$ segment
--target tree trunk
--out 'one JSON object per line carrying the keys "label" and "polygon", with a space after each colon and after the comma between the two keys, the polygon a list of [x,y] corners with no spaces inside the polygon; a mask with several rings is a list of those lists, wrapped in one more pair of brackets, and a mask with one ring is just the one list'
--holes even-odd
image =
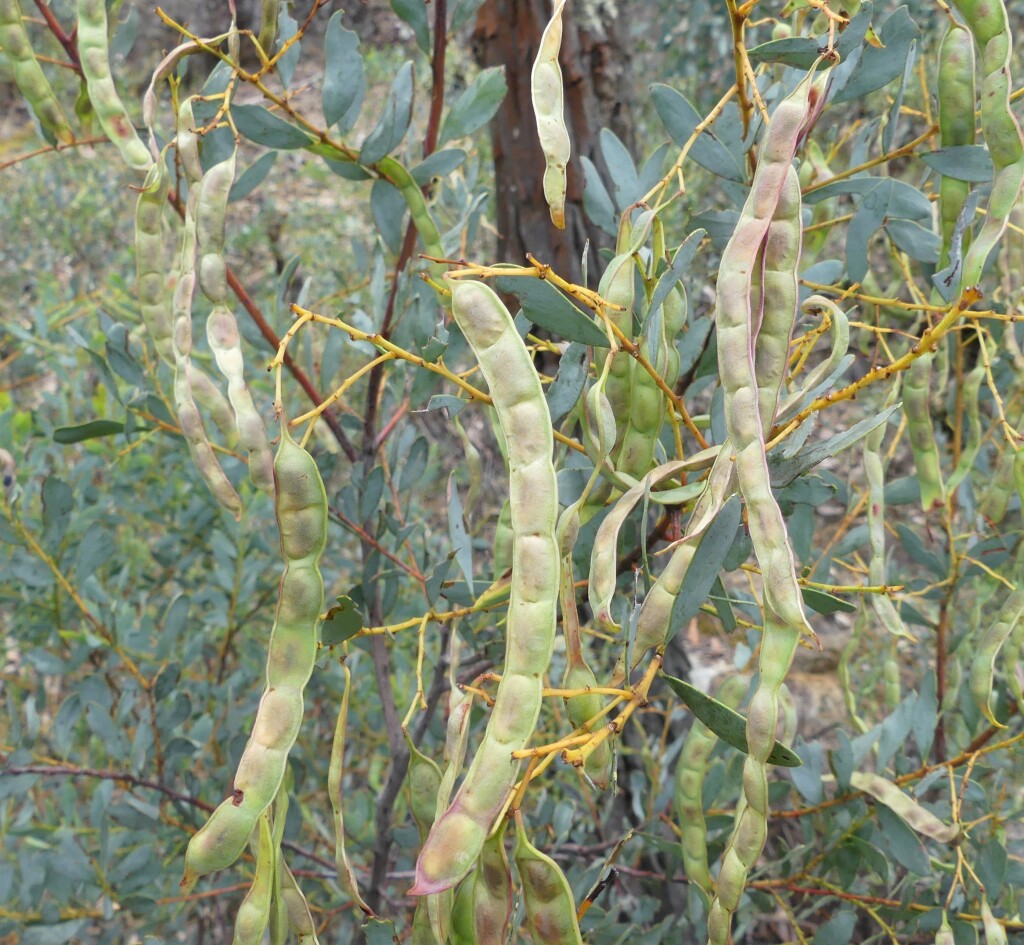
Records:
{"label": "tree trunk", "polygon": [[527,252],[574,281],[581,280],[581,261],[588,238],[590,242],[589,272],[598,272],[597,250],[613,241],[585,218],[582,208],[584,177],[580,157],[586,154],[605,175],[604,163],[598,152],[598,133],[603,126],[611,128],[631,151],[633,142],[632,95],[628,56],[619,37],[616,5],[605,0],[582,0],[565,7],[560,60],[565,86],[565,118],[573,150],[567,173],[566,230],[558,231],[551,222],[542,189],[544,161],[538,140],[530,93],[531,70],[542,32],[550,16],[549,0],[486,0],[478,13],[473,38],[476,58],[481,67],[504,66],[509,92],[492,124],[496,185],[496,221],[499,235],[498,259],[521,264]]}

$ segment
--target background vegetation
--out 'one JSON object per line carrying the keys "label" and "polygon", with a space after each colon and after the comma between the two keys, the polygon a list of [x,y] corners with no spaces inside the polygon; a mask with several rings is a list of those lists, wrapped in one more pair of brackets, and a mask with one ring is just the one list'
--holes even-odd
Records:
{"label": "background vegetation", "polygon": [[[448,260],[523,265],[526,251],[576,286],[595,290],[613,252],[618,221],[646,194],[660,209],[669,253],[699,229],[683,279],[690,305],[673,393],[710,445],[725,439],[713,314],[717,266],[747,194],[763,127],[745,55],[770,113],[813,61],[830,23],[816,3],[571,4],[562,49],[573,140],[567,232],[547,222],[526,72],[550,9],[519,0],[395,2],[392,8],[282,10],[278,40],[306,31],[264,77],[248,36],[237,81],[226,41],[181,61],[158,89],[157,145],[174,137],[172,98],[205,92],[203,168],[230,153],[235,134],[215,111],[228,89],[239,154],[225,243],[249,384],[262,417],[273,430],[273,376],[263,372],[300,307],[344,321],[352,331],[308,323],[290,344],[283,404],[295,418],[379,356],[376,334],[448,375],[399,358],[366,371],[325,411],[308,444],[326,484],[331,527],[321,567],[333,611],[305,698],[306,716],[291,758],[283,849],[325,942],[414,934],[410,888],[421,837],[410,811],[404,717],[415,746],[442,765],[450,676],[492,695],[504,655],[504,606],[485,593],[503,574],[500,516],[509,478],[490,410],[451,380],[484,387],[466,343],[425,280],[424,241],[384,165],[389,154],[412,172]],[[826,294],[850,317],[850,342],[773,458],[777,490],[820,649],[804,647],[790,675],[791,707],[779,735],[804,761],[800,768],[772,768],[770,832],[733,924],[735,942],[933,942],[947,917],[956,944],[1024,939],[1021,731],[1021,437],[1024,379],[1016,322],[1023,315],[1024,221],[1019,191],[1007,207],[990,203],[991,145],[941,155],[937,48],[954,13],[938,2],[851,4],[838,39],[844,79],[798,155],[805,200],[801,295]],[[272,498],[247,484],[244,450],[215,432],[224,469],[244,501],[240,521],[216,503],[193,464],[176,415],[172,380],[139,316],[133,222],[141,178],[120,160],[82,91],[71,3],[21,3],[33,49],[74,128],[75,145],[56,149],[23,105],[4,109],[2,152],[0,447],[8,452],[0,528],[5,717],[0,724],[0,939],[21,943],[226,941],[253,870],[251,856],[188,891],[178,888],[186,843],[228,791],[258,704],[282,564]],[[614,741],[616,779],[603,792],[559,760],[529,784],[522,809],[532,837],[567,873],[588,943],[705,941],[707,900],[683,867],[675,773],[688,763],[692,712],[658,679]],[[707,579],[687,578],[673,612],[664,670],[713,693],[726,677],[754,678],[761,632],[760,579],[744,524],[732,521]],[[955,243],[990,216],[1009,219],[975,302],[938,342],[921,411],[909,418],[902,378],[919,359],[919,338],[960,301],[933,281],[944,239],[936,205],[942,179],[960,180],[981,212],[957,225]],[[601,372],[580,350],[579,318],[554,291],[532,302],[509,276],[499,285],[533,348],[557,431],[581,445],[588,424],[582,402]],[[161,21],[150,8],[115,3],[109,12],[114,80],[135,122],[160,49],[229,30],[227,4]],[[653,553],[684,527],[692,496],[636,509],[619,536],[615,617],[626,625],[664,565]],[[740,802],[743,753],[715,742],[700,781],[713,877]],[[342,798],[348,850],[371,922],[337,878],[327,774],[344,676],[351,674]],[[865,790],[855,774],[877,773],[957,833],[951,844]],[[795,392],[831,347],[819,316],[801,316],[789,383]],[[590,665],[605,683],[625,644],[597,629],[581,582],[578,597]],[[866,445],[885,463],[885,550],[871,545]],[[331,78],[366,93],[323,143],[323,92]],[[556,443],[561,505],[578,495],[594,459]],[[702,444],[663,417],[656,461],[693,456]],[[561,697],[546,698],[534,746],[572,732]],[[727,101],[677,173],[668,173],[697,124],[738,80],[746,92]],[[587,580],[600,511],[584,524],[574,551],[576,579]],[[187,187],[172,154],[167,266]],[[217,376],[201,327],[210,303],[197,299],[194,362]],[[345,25],[360,34],[359,57],[324,51]],[[665,273],[651,240],[636,255],[654,279]],[[479,742],[488,700],[477,695],[469,751]],[[559,640],[547,681],[560,684],[567,656]],[[1,58],[7,102],[18,102],[9,55]],[[259,10],[240,10],[239,26],[259,31]],[[1010,0],[1009,24],[1021,34],[1023,6]],[[527,935],[517,895],[511,935]],[[449,667],[452,635],[461,639],[460,664]]]}

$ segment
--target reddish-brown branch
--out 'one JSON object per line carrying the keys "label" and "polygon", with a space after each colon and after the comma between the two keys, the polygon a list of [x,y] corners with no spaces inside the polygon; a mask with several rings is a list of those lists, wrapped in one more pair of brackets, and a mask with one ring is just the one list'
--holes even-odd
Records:
{"label": "reddish-brown branch", "polygon": [[37,8],[44,19],[48,27],[67,54],[75,71],[81,76],[81,66],[76,41],[77,26],[70,34],[66,33],[47,4],[44,0],[35,0]]}

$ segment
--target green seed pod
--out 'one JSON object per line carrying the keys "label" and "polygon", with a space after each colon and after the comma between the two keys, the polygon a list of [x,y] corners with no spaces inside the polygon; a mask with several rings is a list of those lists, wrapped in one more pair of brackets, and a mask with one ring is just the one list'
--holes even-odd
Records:
{"label": "green seed pod", "polygon": [[[695,719],[687,736],[677,762],[675,775],[674,808],[682,832],[681,845],[684,869],[688,879],[710,896],[713,888],[707,853],[707,829],[704,813],[702,792],[710,756],[718,741],[717,735],[701,722]],[[718,690],[715,697],[718,701],[734,709],[738,707],[747,689],[747,680],[734,675],[724,682]]]}
{"label": "green seed pod", "polygon": [[203,874],[226,867],[236,860],[259,819],[275,798],[284,778],[287,756],[297,736],[303,713],[303,689],[311,674],[316,654],[316,633],[325,594],[318,564],[326,541],[327,499],[315,460],[292,439],[283,420],[280,445],[275,462],[276,499],[275,504],[286,563],[281,585],[276,618],[271,634],[266,673],[267,682],[248,743],[240,759],[231,796],[220,805],[190,843],[186,855],[184,886],[189,889]]}
{"label": "green seed pod", "polygon": [[257,42],[269,58],[273,53],[273,48],[277,38],[278,26],[280,11],[280,0],[263,0],[261,15],[261,24]]}
{"label": "green seed pod", "polygon": [[154,158],[138,136],[114,85],[110,70],[106,5],[104,0],[78,0],[78,21],[77,42],[82,72],[96,116],[109,140],[117,146],[125,162],[136,171],[148,172]]}
{"label": "green seed pod", "polygon": [[940,459],[931,418],[929,386],[933,355],[928,353],[913,361],[907,373],[903,387],[903,400],[909,437],[921,490],[922,507],[926,512],[945,504],[946,499]]}
{"label": "green seed pod", "polygon": [[1024,618],[1024,590],[1016,590],[1009,595],[993,622],[978,627],[979,635],[975,643],[970,672],[970,689],[973,700],[990,724],[1001,728],[1006,727],[995,718],[992,707],[993,686],[996,670],[996,663],[1004,646]]}
{"label": "green seed pod", "polygon": [[566,0],[556,0],[551,17],[541,37],[531,75],[531,96],[540,142],[546,164],[543,179],[544,197],[549,206],[552,222],[560,229],[565,229],[566,169],[569,161],[571,145],[564,118],[562,75],[558,60],[562,37],[562,14]]}
{"label": "green seed pod", "polygon": [[524,748],[534,729],[541,705],[542,683],[553,650],[559,573],[559,551],[555,533],[557,510],[557,484],[552,463],[553,439],[546,402],[529,354],[504,305],[492,290],[477,282],[458,281],[452,287],[452,310],[457,323],[472,347],[487,382],[506,443],[510,472],[510,506],[513,535],[512,582],[507,622],[506,660],[495,704],[481,744],[451,805],[436,821],[418,857],[413,895],[427,895],[450,889],[470,871],[479,856],[483,843],[509,796],[519,768],[511,753]]}
{"label": "green seed pod", "polygon": [[994,174],[987,212],[982,225],[964,258],[962,284],[965,289],[979,285],[987,259],[1005,230],[1010,211],[1018,203],[1024,180],[1024,135],[1010,105],[1011,80],[1010,71],[1013,44],[1007,10],[1003,0],[955,0],[955,5],[963,16],[981,52],[982,85],[980,94],[982,131],[993,163]]}
{"label": "green seed pod", "polygon": [[269,923],[276,853],[271,833],[269,812],[265,812],[258,820],[258,843],[256,869],[251,887],[240,905],[235,920],[233,945],[260,945]]}
{"label": "green seed pod", "polygon": [[1002,924],[996,919],[991,910],[987,897],[982,895],[981,912],[986,945],[1007,945],[1007,936],[1006,931]]}
{"label": "green seed pod", "polygon": [[571,888],[563,872],[554,860],[534,847],[527,838],[520,814],[516,812],[516,837],[513,853],[513,858],[520,876],[529,932],[536,945],[583,945]]}
{"label": "green seed pod", "polygon": [[942,921],[940,928],[936,934],[935,939],[935,945],[955,945],[955,937],[952,930],[945,912],[943,912]]}
{"label": "green seed pod", "polygon": [[508,822],[506,819],[485,842],[472,877],[471,898],[473,929],[473,940],[476,945],[504,945],[508,940],[508,934],[513,912],[513,888],[511,871],[504,841],[505,831]]}
{"label": "green seed pod", "polygon": [[962,830],[958,824],[946,824],[903,792],[898,786],[877,774],[860,772],[852,772],[849,782],[853,788],[864,792],[877,800],[891,810],[916,832],[942,843],[952,843],[962,836]]}
{"label": "green seed pod", "polygon": [[[476,872],[470,874],[458,885],[455,895],[451,920],[451,945],[479,945],[475,935],[473,905],[473,889],[475,882]],[[414,945],[434,945],[433,933],[427,924],[426,932],[430,938],[418,937],[416,921],[422,909],[419,904],[414,914],[414,919],[412,939]]]}
{"label": "green seed pod", "polygon": [[0,0],[0,46],[10,63],[14,81],[29,107],[38,120],[41,128],[59,144],[71,144],[75,139],[66,115],[37,61],[27,32],[24,27],[19,0]]}

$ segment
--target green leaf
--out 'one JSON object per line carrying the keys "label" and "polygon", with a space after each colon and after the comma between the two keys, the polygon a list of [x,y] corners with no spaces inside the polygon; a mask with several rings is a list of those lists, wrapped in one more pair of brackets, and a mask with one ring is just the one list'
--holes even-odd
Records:
{"label": "green leaf", "polygon": [[741,517],[741,502],[737,496],[733,496],[725,504],[699,540],[699,547],[687,571],[681,588],[673,605],[670,617],[667,639],[671,640],[698,612],[717,581],[725,560],[734,542]]}
{"label": "green leaf", "polygon": [[[276,70],[283,86],[288,89],[300,57],[301,49],[301,42],[296,40],[278,60]],[[278,19],[278,36],[275,49],[280,50],[288,40],[292,39],[298,31],[298,21],[291,15],[287,6],[282,6]]]}
{"label": "green leaf", "polygon": [[814,466],[857,443],[889,418],[893,413],[901,408],[902,404],[893,404],[877,415],[860,421],[841,433],[822,441],[816,441],[803,448],[793,457],[782,457],[773,450],[769,459],[772,485],[778,487],[786,485]]}
{"label": "green leaf", "polygon": [[[683,147],[702,120],[702,116],[686,97],[668,85],[657,83],[651,86],[652,98],[657,112],[674,143],[679,147]],[[695,162],[720,177],[742,183],[746,183],[746,177],[730,150],[707,129],[697,138],[688,154]]]}
{"label": "green leaf", "polygon": [[398,483],[399,493],[405,493],[412,489],[420,482],[426,469],[428,457],[429,447],[426,438],[420,436],[413,443],[401,466]]}
{"label": "green leaf", "polygon": [[412,28],[418,46],[425,55],[431,55],[430,27],[427,17],[428,3],[424,0],[391,0],[391,6],[395,13]]}
{"label": "green leaf", "polygon": [[828,615],[839,612],[846,613],[857,613],[857,606],[819,589],[808,587],[802,587],[801,592],[804,602],[817,613],[823,615]]}
{"label": "green leaf", "polygon": [[370,197],[371,211],[376,226],[388,248],[395,253],[399,252],[404,234],[407,205],[401,194],[396,187],[387,181],[379,179],[372,184]]}
{"label": "green leaf", "polygon": [[[783,39],[769,41],[748,50],[748,55],[753,63],[776,62],[807,71],[820,56],[822,44],[820,38],[808,37],[788,37]],[[837,39],[836,48],[841,60],[845,62],[853,52],[862,46],[871,18],[872,4],[864,3],[857,15],[851,19]]]}
{"label": "green leaf", "polygon": [[894,858],[904,867],[917,875],[926,876],[931,872],[930,860],[919,837],[900,817],[884,805],[876,805],[875,811],[880,827],[878,842],[887,848]]}
{"label": "green leaf", "polygon": [[895,218],[886,221],[885,229],[895,245],[913,259],[933,265],[938,264],[941,245],[941,238],[931,230],[913,221]]}
{"label": "green leaf", "polygon": [[[662,673],[658,674],[701,722],[728,744],[745,754],[748,753],[746,734],[746,720],[744,716],[686,682]],[[786,767],[799,767],[803,761],[790,749],[776,742],[768,758],[768,763]]]}
{"label": "green leaf", "polygon": [[231,111],[232,120],[240,133],[256,143],[272,149],[287,150],[304,148],[315,141],[313,137],[297,127],[283,120],[259,105],[233,105]]}
{"label": "green leaf", "polygon": [[70,514],[74,507],[74,499],[72,489],[62,480],[52,475],[45,479],[42,488],[42,518],[44,529],[44,543],[51,548],[59,544],[66,532],[70,519]]}
{"label": "green leaf", "polygon": [[454,549],[456,562],[466,581],[468,588],[473,589],[473,576],[472,544],[466,529],[461,501],[455,481],[453,472],[449,477],[447,485],[448,501],[448,524],[449,538]]}
{"label": "green leaf", "polygon": [[847,272],[851,281],[858,282],[863,280],[869,268],[868,249],[870,240],[884,222],[888,212],[892,188],[891,180],[880,180],[871,190],[862,197],[847,230],[846,246]]}
{"label": "green leaf", "polygon": [[115,435],[124,431],[124,422],[101,419],[73,426],[61,427],[54,429],[53,438],[55,442],[66,445],[92,439]]}
{"label": "green leaf", "polygon": [[931,168],[943,176],[963,181],[981,183],[992,180],[993,174],[992,160],[986,148],[980,145],[965,145],[944,148],[920,155],[922,161]]}
{"label": "green leaf", "polygon": [[419,186],[423,187],[430,183],[435,177],[445,177],[462,164],[465,160],[467,155],[463,149],[453,148],[434,152],[418,165],[410,170],[410,174]]}
{"label": "green leaf", "polygon": [[483,70],[478,74],[470,86],[463,91],[455,101],[444,120],[439,137],[439,145],[451,140],[468,136],[489,122],[497,111],[507,92],[507,85],[504,73],[504,67],[491,67]]}
{"label": "green leaf", "polygon": [[360,609],[350,596],[338,596],[336,605],[329,608],[321,627],[320,635],[321,643],[325,646],[335,645],[351,638],[363,628],[363,621]]}
{"label": "green leaf", "polygon": [[392,84],[390,93],[385,103],[383,112],[377,124],[365,139],[360,154],[359,162],[364,165],[374,164],[385,157],[398,147],[407,132],[411,120],[413,100],[413,64],[408,60],[401,68]]}
{"label": "green leaf", "polygon": [[597,324],[547,281],[529,277],[499,277],[494,282],[498,291],[516,295],[528,320],[568,341],[576,341],[582,344],[599,346],[607,345],[607,338]]}
{"label": "green leaf", "polygon": [[913,43],[921,32],[910,16],[906,6],[901,6],[888,18],[878,33],[882,47],[864,46],[860,61],[846,84],[832,99],[834,104],[863,98],[868,93],[881,88],[902,75]]}
{"label": "green leaf", "polygon": [[597,169],[589,157],[584,155],[580,158],[584,171],[583,207],[587,217],[606,233],[614,236],[616,232],[616,215],[614,206]]}
{"label": "green leaf", "polygon": [[629,152],[620,139],[609,128],[602,128],[599,137],[600,148],[612,182],[614,202],[617,209],[622,212],[642,196],[637,169]]}
{"label": "green leaf", "polygon": [[674,255],[670,267],[660,276],[648,308],[652,312],[662,304],[665,299],[685,273],[696,254],[706,233],[703,229],[697,229],[686,237],[683,243],[679,246]]}
{"label": "green leaf", "polygon": [[322,105],[327,127],[338,125],[343,134],[351,129],[358,117],[365,94],[366,85],[362,57],[358,51],[359,41],[357,34],[344,28],[341,23],[342,11],[332,15],[327,27],[324,43],[325,67],[322,91]]}
{"label": "green leaf", "polygon": [[232,186],[229,195],[229,203],[243,199],[256,189],[267,177],[277,158],[277,151],[271,151],[262,155],[239,176]]}
{"label": "green leaf", "polygon": [[116,547],[112,534],[103,526],[98,524],[92,524],[79,543],[75,570],[78,580],[83,581],[113,557]]}
{"label": "green leaf", "polygon": [[857,918],[856,914],[851,910],[843,910],[836,913],[816,931],[813,940],[813,945],[848,945],[851,941]]}
{"label": "green leaf", "polygon": [[399,940],[395,932],[393,924],[388,920],[373,918],[366,922],[362,927],[366,940],[367,945],[398,945]]}
{"label": "green leaf", "polygon": [[555,379],[547,389],[545,395],[553,427],[559,425],[575,406],[584,388],[588,370],[588,347],[578,342],[572,341],[561,356]]}

